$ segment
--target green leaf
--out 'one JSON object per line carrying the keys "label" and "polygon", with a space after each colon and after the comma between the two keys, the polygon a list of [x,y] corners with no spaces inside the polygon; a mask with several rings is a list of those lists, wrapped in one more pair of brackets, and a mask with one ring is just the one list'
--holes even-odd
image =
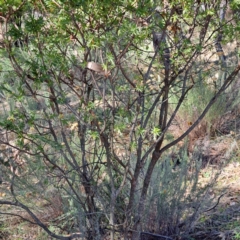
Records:
{"label": "green leaf", "polygon": [[154,139],[155,141],[160,134],[161,132],[161,129],[158,127],[154,127],[151,132],[152,132]]}

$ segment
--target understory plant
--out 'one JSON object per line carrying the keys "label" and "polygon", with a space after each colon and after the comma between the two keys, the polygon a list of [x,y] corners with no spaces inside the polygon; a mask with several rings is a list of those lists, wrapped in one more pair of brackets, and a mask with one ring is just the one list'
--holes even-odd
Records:
{"label": "understory plant", "polygon": [[[0,1],[2,33],[3,39],[1,43],[1,104],[0,127],[1,165],[2,178],[1,191],[5,194],[0,200],[1,214],[18,216],[23,220],[39,226],[52,238],[63,239],[85,238],[98,240],[109,235],[112,240],[120,235],[126,239],[138,240],[141,234],[147,227],[148,219],[157,220],[153,230],[175,237],[184,233],[187,226],[191,229],[195,219],[194,211],[189,214],[179,207],[189,196],[188,191],[194,192],[193,199],[199,199],[204,196],[204,192],[190,190],[196,187],[198,167],[193,171],[197,175],[189,182],[187,175],[190,166],[185,155],[182,155],[181,168],[174,172],[168,160],[168,151],[182,141],[198,126],[212,106],[235,80],[240,68],[239,64],[230,65],[226,60],[227,56],[222,47],[223,43],[237,41],[239,36],[238,19],[235,11],[239,6],[238,2],[218,1],[113,1],[53,1],[49,0],[37,1]],[[212,75],[212,71],[218,72],[220,77],[214,89],[206,84],[201,85],[205,92],[212,91],[211,95],[198,110],[198,115],[177,138],[170,132],[178,112],[196,90],[201,81],[206,82]],[[214,68],[205,68],[213,63],[206,53],[217,56]],[[226,21],[225,14],[228,8],[231,12],[231,19]],[[149,203],[156,209],[156,214],[149,211]],[[42,214],[47,208],[52,215]],[[167,217],[167,223],[162,220],[162,215]],[[176,99],[175,103],[170,102],[173,95]],[[181,212],[186,215],[180,217]],[[159,167],[162,171],[156,172]]]}

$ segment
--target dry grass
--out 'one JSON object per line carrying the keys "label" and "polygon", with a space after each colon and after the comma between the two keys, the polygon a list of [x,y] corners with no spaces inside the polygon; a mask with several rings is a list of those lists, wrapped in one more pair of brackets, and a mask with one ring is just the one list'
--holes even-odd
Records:
{"label": "dry grass", "polygon": [[[211,193],[214,198],[216,203],[216,207],[211,210],[204,213],[199,220],[195,228],[195,232],[191,234],[194,239],[238,239],[234,237],[240,232],[240,183],[240,164],[236,161],[225,166],[216,184],[216,186]],[[223,193],[225,194],[219,199],[220,194]]]}
{"label": "dry grass", "polygon": [[[33,220],[25,211],[17,209],[11,209],[7,211],[20,216],[23,218],[15,216],[5,216],[0,223],[0,240],[31,240],[36,239],[41,240],[45,240],[52,239],[38,226],[29,222]],[[34,212],[36,215],[43,223],[49,227],[53,225],[53,221],[59,217],[63,214],[63,204],[60,195],[56,194],[49,197],[47,201],[35,197],[29,194],[28,197],[29,201],[37,203]],[[25,221],[22,218],[26,219],[29,221]],[[56,226],[56,230],[60,231],[59,230]]]}

